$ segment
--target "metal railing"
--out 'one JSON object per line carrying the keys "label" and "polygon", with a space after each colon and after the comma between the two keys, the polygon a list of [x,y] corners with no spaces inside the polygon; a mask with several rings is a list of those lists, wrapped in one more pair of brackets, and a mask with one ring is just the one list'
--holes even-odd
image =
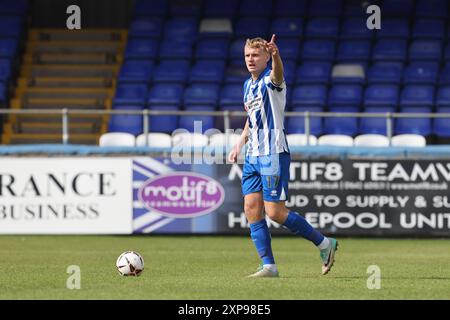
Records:
{"label": "metal railing", "polygon": [[[246,117],[248,113],[241,111],[180,111],[150,110],[146,109],[142,110],[112,110],[96,109],[92,110],[80,109],[70,109],[64,108],[59,110],[51,109],[0,109],[0,114],[25,115],[35,114],[44,115],[61,115],[62,131],[62,144],[68,144],[69,138],[69,130],[70,116],[77,115],[98,115],[102,116],[109,115],[141,115],[143,118],[143,134],[147,137],[150,131],[149,120],[149,116],[174,115],[191,115],[223,117],[225,131],[230,130],[230,117]],[[385,118],[386,122],[386,135],[390,142],[393,135],[393,120],[397,118],[450,118],[450,113],[393,113],[389,112],[379,113],[351,112],[315,112],[306,111],[302,112],[285,112],[286,117],[304,117],[304,125],[307,144],[309,144],[309,137],[311,134],[311,118],[316,117],[326,118],[329,117],[345,117],[368,118]]]}

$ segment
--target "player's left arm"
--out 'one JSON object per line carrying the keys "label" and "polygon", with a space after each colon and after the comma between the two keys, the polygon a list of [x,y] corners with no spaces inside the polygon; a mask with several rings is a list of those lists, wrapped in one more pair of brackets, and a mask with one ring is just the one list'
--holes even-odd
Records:
{"label": "player's left arm", "polygon": [[267,49],[272,59],[272,69],[270,74],[270,78],[273,83],[277,86],[281,86],[284,80],[284,70],[282,61],[280,55],[279,50],[275,42],[276,38],[275,34],[273,34],[270,42],[267,43]]}

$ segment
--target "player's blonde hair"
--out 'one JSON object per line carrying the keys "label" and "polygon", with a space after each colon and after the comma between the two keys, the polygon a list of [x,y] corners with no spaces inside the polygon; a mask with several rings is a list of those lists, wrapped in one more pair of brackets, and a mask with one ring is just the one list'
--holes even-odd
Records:
{"label": "player's blonde hair", "polygon": [[260,48],[266,51],[267,51],[267,46],[266,48],[267,42],[267,41],[260,37],[256,37],[256,38],[249,39],[249,37],[246,41],[245,45],[246,47],[255,48]]}

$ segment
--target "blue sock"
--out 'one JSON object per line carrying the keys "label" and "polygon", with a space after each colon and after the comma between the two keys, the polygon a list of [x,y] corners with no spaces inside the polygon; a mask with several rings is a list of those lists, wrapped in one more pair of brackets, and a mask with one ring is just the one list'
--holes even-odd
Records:
{"label": "blue sock", "polygon": [[283,225],[293,232],[294,234],[299,235],[313,242],[317,246],[324,240],[324,236],[310,225],[304,217],[292,211],[290,211],[286,220]]}
{"label": "blue sock", "polygon": [[250,224],[251,237],[261,259],[264,264],[275,264],[271,246],[271,236],[265,219],[258,222]]}

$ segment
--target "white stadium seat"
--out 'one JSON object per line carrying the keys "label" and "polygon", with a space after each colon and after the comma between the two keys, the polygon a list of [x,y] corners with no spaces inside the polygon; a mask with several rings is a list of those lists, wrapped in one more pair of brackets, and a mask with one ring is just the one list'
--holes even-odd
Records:
{"label": "white stadium seat", "polygon": [[[286,137],[289,146],[304,146],[308,145],[307,142],[307,138],[306,134],[288,134]],[[317,145],[317,137],[313,135],[309,135],[309,145],[313,145],[311,146]]]}
{"label": "white stadium seat", "polygon": [[399,135],[393,136],[391,142],[392,142],[392,146],[413,147],[425,147],[426,145],[426,140],[423,136],[415,134],[403,134]]}
{"label": "white stadium seat", "polygon": [[353,139],[351,136],[335,134],[331,134],[327,135],[324,135],[318,138],[318,143],[316,144],[323,146],[353,146]]}
{"label": "white stadium seat", "polygon": [[185,133],[180,133],[173,136],[172,138],[172,142],[173,146],[186,145],[184,146],[195,147],[203,147],[207,145],[208,143],[208,138],[207,136],[200,133],[195,133],[183,132]]}
{"label": "white stadium seat", "polygon": [[[170,135],[165,133],[148,133],[148,146],[151,147],[171,147],[172,139]],[[136,139],[136,146],[146,146],[145,135],[146,134],[140,134]]]}
{"label": "white stadium seat", "polygon": [[227,137],[225,133],[220,133],[210,136],[210,141],[209,145],[212,146],[234,146],[238,141],[240,137],[240,135],[235,133],[232,133],[228,135],[228,144],[227,141]]}
{"label": "white stadium seat", "polygon": [[354,146],[367,147],[388,147],[389,145],[389,140],[386,136],[378,134],[361,134],[363,135],[356,136],[354,139]]}
{"label": "white stadium seat", "polygon": [[111,132],[103,134],[102,134],[99,139],[99,146],[103,147],[112,146],[135,146],[135,138],[133,134],[122,132]]}

